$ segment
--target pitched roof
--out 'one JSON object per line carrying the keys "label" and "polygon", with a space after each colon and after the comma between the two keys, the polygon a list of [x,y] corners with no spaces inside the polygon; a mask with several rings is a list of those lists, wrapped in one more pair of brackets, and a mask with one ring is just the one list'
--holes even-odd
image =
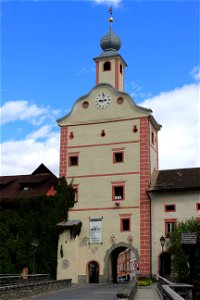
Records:
{"label": "pitched roof", "polygon": [[186,168],[184,169],[172,169],[166,170],[154,171],[152,176],[151,179],[151,183],[149,188],[148,191],[164,191],[177,190],[200,189],[200,168]]}
{"label": "pitched roof", "polygon": [[32,174],[26,175],[22,175],[0,176],[0,201],[18,198],[37,197],[41,195],[46,195],[49,190],[52,186],[56,187],[58,180],[56,176],[47,168],[42,163]]}

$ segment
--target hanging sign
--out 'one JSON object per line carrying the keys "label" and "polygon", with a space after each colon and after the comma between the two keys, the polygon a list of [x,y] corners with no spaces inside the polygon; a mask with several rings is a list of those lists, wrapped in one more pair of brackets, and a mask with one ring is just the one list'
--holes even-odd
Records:
{"label": "hanging sign", "polygon": [[102,241],[102,220],[101,218],[97,218],[95,219],[90,219],[90,243],[101,243]]}

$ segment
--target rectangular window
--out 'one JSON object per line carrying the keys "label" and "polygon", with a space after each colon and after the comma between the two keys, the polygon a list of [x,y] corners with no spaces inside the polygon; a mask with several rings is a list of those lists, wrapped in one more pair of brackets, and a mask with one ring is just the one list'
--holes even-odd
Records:
{"label": "rectangular window", "polygon": [[124,187],[122,186],[114,186],[114,200],[123,200],[124,198]]}
{"label": "rectangular window", "polygon": [[78,166],[79,164],[79,154],[77,153],[72,153],[74,154],[69,154],[69,166]]}
{"label": "rectangular window", "polygon": [[113,153],[113,163],[123,163],[124,161],[124,149],[126,148],[122,147],[124,148],[114,148],[112,149]]}
{"label": "rectangular window", "polygon": [[131,215],[133,214],[121,214],[119,215],[120,217],[120,230],[121,232],[126,231],[130,231],[131,229]]}
{"label": "rectangular window", "polygon": [[125,200],[125,182],[112,182],[112,200],[114,201],[118,201]]}
{"label": "rectangular window", "polygon": [[196,209],[199,210],[200,210],[200,203],[197,203],[196,205]]}
{"label": "rectangular window", "polygon": [[165,205],[164,211],[167,212],[175,212],[176,210],[176,206],[173,204],[168,204],[170,205]]}
{"label": "rectangular window", "polygon": [[124,162],[124,152],[114,152],[113,155],[113,162],[115,163],[119,163]]}
{"label": "rectangular window", "polygon": [[170,236],[171,232],[173,232],[175,228],[176,224],[176,219],[165,219],[165,235],[166,237]]}
{"label": "rectangular window", "polygon": [[130,231],[130,218],[122,218],[121,221],[121,231]]}

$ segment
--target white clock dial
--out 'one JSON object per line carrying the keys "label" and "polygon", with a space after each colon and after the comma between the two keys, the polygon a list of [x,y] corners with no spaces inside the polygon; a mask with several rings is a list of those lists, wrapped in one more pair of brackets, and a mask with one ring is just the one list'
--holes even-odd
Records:
{"label": "white clock dial", "polygon": [[106,93],[102,92],[103,93],[98,93],[100,94],[96,97],[95,104],[96,106],[100,108],[106,108],[111,102],[111,96]]}

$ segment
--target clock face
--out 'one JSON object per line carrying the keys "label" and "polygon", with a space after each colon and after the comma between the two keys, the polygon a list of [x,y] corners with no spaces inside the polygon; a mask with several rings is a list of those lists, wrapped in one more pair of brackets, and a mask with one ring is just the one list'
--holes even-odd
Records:
{"label": "clock face", "polygon": [[95,104],[96,106],[100,108],[106,108],[111,102],[111,96],[106,93],[102,92],[103,93],[98,93],[100,94],[96,97]]}

